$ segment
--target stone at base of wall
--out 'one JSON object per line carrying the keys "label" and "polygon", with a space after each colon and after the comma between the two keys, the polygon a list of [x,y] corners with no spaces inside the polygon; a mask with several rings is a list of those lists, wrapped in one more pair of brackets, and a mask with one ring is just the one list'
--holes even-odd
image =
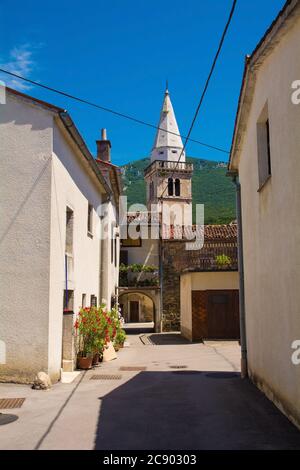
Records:
{"label": "stone at base of wall", "polygon": [[167,312],[162,314],[162,330],[163,332],[176,331],[180,331],[180,314],[175,314],[172,312]]}
{"label": "stone at base of wall", "polygon": [[162,325],[162,331],[165,332],[172,332],[170,331],[179,332],[180,330],[180,322],[177,322],[165,320]]}
{"label": "stone at base of wall", "polygon": [[[20,373],[16,371],[16,372],[8,374],[3,374],[0,369],[0,383],[4,383],[25,384],[32,385],[34,381],[34,379],[38,371],[37,371],[30,373]],[[53,373],[49,373],[49,374],[52,384],[57,383],[60,379],[60,371]]]}
{"label": "stone at base of wall", "polygon": [[300,411],[295,408],[282,397],[272,389],[269,386],[265,381],[256,374],[252,372],[249,367],[248,372],[249,377],[254,384],[264,393],[269,400],[273,402],[276,407],[300,430]]}
{"label": "stone at base of wall", "polygon": [[74,370],[74,360],[69,360],[63,359],[62,363],[63,367],[62,368],[64,372],[73,372]]}
{"label": "stone at base of wall", "polygon": [[192,333],[190,329],[186,328],[181,325],[181,335],[186,339],[192,342]]}

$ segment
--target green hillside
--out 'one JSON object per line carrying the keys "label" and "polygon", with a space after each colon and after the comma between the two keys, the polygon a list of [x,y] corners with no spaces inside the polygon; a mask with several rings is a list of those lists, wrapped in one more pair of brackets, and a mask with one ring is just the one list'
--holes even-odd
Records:
{"label": "green hillside", "polygon": [[[226,164],[223,162],[219,162],[189,157],[186,160],[194,165],[194,173],[192,181],[193,203],[193,211],[195,211],[195,203],[205,203],[205,224],[215,224],[228,223],[236,218],[235,211],[235,188],[229,177],[226,177]],[[128,198],[128,206],[135,203],[146,204],[146,191],[144,179],[144,169],[148,166],[150,162],[149,158],[145,158],[131,162],[123,166],[123,181],[125,189],[125,193]]]}

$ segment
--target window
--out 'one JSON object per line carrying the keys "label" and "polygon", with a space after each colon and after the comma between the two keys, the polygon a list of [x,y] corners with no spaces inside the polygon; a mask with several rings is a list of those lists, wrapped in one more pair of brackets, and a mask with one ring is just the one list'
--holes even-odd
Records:
{"label": "window", "polygon": [[82,294],[82,308],[85,308],[86,306],[86,294],[84,294],[86,293]]}
{"label": "window", "polygon": [[258,164],[259,188],[260,190],[264,185],[271,175],[271,158],[270,135],[270,125],[268,115],[268,109],[266,104],[257,123],[257,142]]}
{"label": "window", "polygon": [[65,248],[65,252],[69,254],[72,254],[73,250],[73,216],[74,214],[72,210],[68,207],[66,209],[66,231]]}
{"label": "window", "polygon": [[120,264],[128,265],[128,250],[121,250],[120,253]]}
{"label": "window", "polygon": [[[141,228],[139,224],[135,224],[132,228],[130,232],[129,229],[129,225],[127,228],[127,238],[125,238],[121,239],[121,246],[124,247],[141,247],[142,245],[142,241],[140,232]],[[129,232],[132,236],[134,233],[134,238],[130,238]]]}
{"label": "window", "polygon": [[180,196],[180,181],[177,177],[177,179],[175,179],[175,196]]}
{"label": "window", "polygon": [[135,238],[130,238],[129,235],[126,239],[122,239],[121,242],[122,247],[141,247],[142,245],[142,241],[141,237]]}
{"label": "window", "polygon": [[266,126],[267,140],[267,146],[268,168],[268,174],[271,175],[271,161],[270,144],[270,131],[269,118],[266,122]]}
{"label": "window", "polygon": [[169,196],[173,196],[173,180],[172,178],[168,178],[168,194]]}
{"label": "window", "polygon": [[88,209],[87,226],[87,232],[90,236],[91,235],[93,234],[93,206],[90,204],[88,204]]}
{"label": "window", "polygon": [[90,302],[90,306],[93,307],[97,307],[97,297],[95,295],[91,295]]}
{"label": "window", "polygon": [[114,230],[112,226],[111,231],[111,263],[113,263],[114,259]]}
{"label": "window", "polygon": [[74,305],[74,291],[72,290],[64,290],[64,292],[63,307],[64,311],[73,311]]}
{"label": "window", "polygon": [[114,264],[116,268],[117,266],[117,240],[115,237],[114,242]]}
{"label": "window", "polygon": [[172,153],[176,154],[177,152],[177,150],[172,150]]}
{"label": "window", "polygon": [[151,181],[149,187],[149,197],[151,201],[154,197],[154,185],[153,181]]}
{"label": "window", "polygon": [[164,154],[164,151],[160,151],[159,154],[162,155]]}

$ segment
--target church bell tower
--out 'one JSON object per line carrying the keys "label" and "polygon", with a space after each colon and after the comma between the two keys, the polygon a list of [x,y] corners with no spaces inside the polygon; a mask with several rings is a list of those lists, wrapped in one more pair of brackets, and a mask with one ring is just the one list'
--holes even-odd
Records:
{"label": "church bell tower", "polygon": [[151,154],[151,163],[145,170],[145,178],[147,190],[147,207],[150,212],[152,204],[158,204],[163,216],[163,222],[167,223],[164,214],[170,214],[169,220],[172,225],[192,225],[192,188],[191,183],[193,171],[193,165],[186,162],[186,157],[174,112],[168,89],[166,88],[157,131]]}

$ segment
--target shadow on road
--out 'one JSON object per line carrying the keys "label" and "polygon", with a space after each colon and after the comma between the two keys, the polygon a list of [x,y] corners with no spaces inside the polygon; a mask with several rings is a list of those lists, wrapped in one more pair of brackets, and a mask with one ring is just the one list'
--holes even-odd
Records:
{"label": "shadow on road", "polygon": [[246,379],[241,380],[239,375],[231,372],[214,372],[184,371],[162,372],[141,372],[115,390],[103,397],[98,397],[101,401],[100,413],[95,441],[95,449],[149,450],[154,449],[172,450],[231,449],[300,449],[300,433],[254,385]]}
{"label": "shadow on road", "polygon": [[152,334],[148,336],[148,339],[152,344],[157,345],[187,345],[194,344],[182,336],[178,333],[174,332],[174,333],[163,333]]}

